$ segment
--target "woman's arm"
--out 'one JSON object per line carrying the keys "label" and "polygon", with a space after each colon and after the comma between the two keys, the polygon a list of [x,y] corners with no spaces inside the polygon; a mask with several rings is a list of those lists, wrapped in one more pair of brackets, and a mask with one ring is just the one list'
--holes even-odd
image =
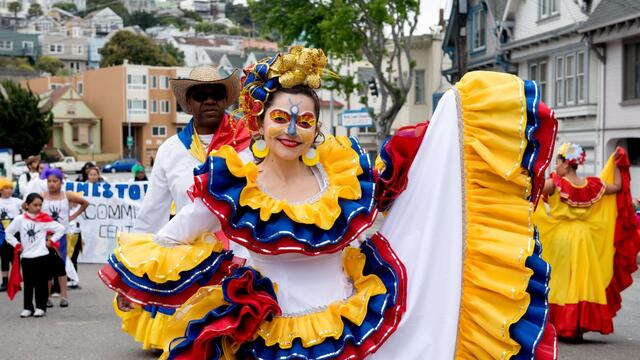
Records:
{"label": "woman's arm", "polygon": [[614,180],[614,184],[606,184],[605,193],[606,194],[614,194],[619,192],[622,188],[622,181],[620,171],[616,166],[615,171]]}
{"label": "woman's arm", "polygon": [[214,232],[220,230],[220,223],[217,218],[205,205],[200,198],[196,198],[193,203],[186,206],[168,223],[156,234],[155,241],[166,246],[172,246],[184,244],[191,244],[198,236],[204,232]]}
{"label": "woman's arm", "polygon": [[552,178],[547,178],[545,181],[545,183],[542,192],[543,195],[550,195],[554,193],[555,189],[555,185]]}
{"label": "woman's arm", "polygon": [[69,202],[74,203],[80,206],[78,210],[73,214],[69,216],[69,221],[73,221],[85,211],[89,204],[87,200],[80,196],[74,193],[69,192],[67,193],[66,194],[69,201]]}

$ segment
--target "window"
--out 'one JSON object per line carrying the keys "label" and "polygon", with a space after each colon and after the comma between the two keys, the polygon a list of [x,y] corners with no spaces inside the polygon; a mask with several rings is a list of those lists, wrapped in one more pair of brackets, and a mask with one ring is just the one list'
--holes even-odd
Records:
{"label": "window", "polygon": [[75,103],[73,102],[67,102],[66,107],[66,111],[67,115],[75,115],[76,113]]}
{"label": "window", "polygon": [[560,56],[556,58],[556,68],[555,73],[556,71],[555,83],[556,105],[562,105],[564,102],[564,86],[563,88],[564,82],[563,83],[564,75],[564,58]]}
{"label": "window", "polygon": [[153,126],[152,129],[152,136],[157,137],[165,137],[167,129],[166,126]]}
{"label": "window", "polygon": [[538,85],[540,93],[540,99],[546,102],[547,86],[547,76],[548,78],[547,69],[547,60],[538,60],[540,61],[533,62],[529,64],[529,79],[535,81]]}
{"label": "window", "polygon": [[416,70],[415,73],[415,83],[414,87],[415,99],[415,103],[418,104],[424,104],[425,102],[425,71],[423,70]]}
{"label": "window", "polygon": [[129,114],[146,114],[147,112],[147,100],[143,100],[132,99],[128,100],[128,110]]}
{"label": "window", "polygon": [[73,126],[72,129],[72,140],[75,144],[76,143],[79,141],[79,130],[78,126]]}
{"label": "window", "polygon": [[169,101],[167,100],[161,100],[160,103],[160,112],[163,113],[168,113],[170,112],[170,108]]}
{"label": "window", "polygon": [[485,6],[481,5],[471,9],[470,14],[470,21],[471,19],[470,30],[471,28],[470,37],[471,51],[474,52],[480,51],[485,49],[486,45],[486,11]]}
{"label": "window", "polygon": [[559,12],[558,4],[559,0],[539,0],[538,5],[539,3],[539,17],[540,19],[544,19],[558,14]]}
{"label": "window", "polygon": [[84,52],[83,45],[73,45],[72,49],[73,51],[73,55],[82,55]]}
{"label": "window", "polygon": [[636,39],[631,43],[626,43],[624,47],[624,87],[623,96],[624,100],[640,99],[640,39]]}
{"label": "window", "polygon": [[147,88],[146,83],[147,85],[147,77],[146,75],[134,74],[128,74],[127,78],[128,88],[131,89],[145,89]]}
{"label": "window", "polygon": [[153,113],[157,113],[157,102],[156,100],[152,100],[151,103],[151,112]]}
{"label": "window", "polygon": [[585,102],[586,96],[586,84],[585,77],[587,60],[584,51],[581,50],[576,52],[560,55],[556,57],[556,66],[555,71],[556,75],[555,82],[556,105],[572,105]]}
{"label": "window", "polygon": [[168,89],[169,87],[169,78],[166,76],[160,76],[160,88],[163,89]]}
{"label": "window", "polygon": [[151,76],[151,88],[153,88],[153,89],[157,88],[157,77],[155,76]]}
{"label": "window", "polygon": [[76,125],[72,126],[72,142],[80,144],[90,144],[92,139],[89,126],[84,124]]}
{"label": "window", "polygon": [[22,49],[33,49],[34,47],[34,43],[31,41],[22,41]]}
{"label": "window", "polygon": [[9,40],[0,40],[0,50],[13,50],[13,42]]}
{"label": "window", "polygon": [[78,94],[83,95],[83,84],[82,82],[78,82],[77,85],[77,90]]}
{"label": "window", "polygon": [[54,54],[62,54],[64,50],[64,46],[61,44],[50,44],[49,47],[49,53]]}

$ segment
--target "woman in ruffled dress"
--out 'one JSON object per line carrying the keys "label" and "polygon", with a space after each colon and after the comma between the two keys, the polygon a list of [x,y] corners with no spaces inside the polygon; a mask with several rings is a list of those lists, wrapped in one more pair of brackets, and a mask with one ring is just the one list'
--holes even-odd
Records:
{"label": "woman in ruffled dress", "polygon": [[547,197],[548,211],[541,205],[537,211],[535,221],[540,230],[543,247],[543,257],[553,269],[550,285],[550,322],[555,326],[558,336],[572,340],[580,340],[585,332],[593,331],[608,334],[613,332],[613,318],[621,307],[620,293],[632,283],[631,274],[638,268],[636,259],[640,246],[640,239],[630,189],[629,158],[621,147],[610,157],[600,176],[581,178],[575,171],[585,162],[586,154],[580,144],[566,143],[560,147],[556,160],[556,170],[546,182],[544,192]]}
{"label": "woman in ruffled dress", "polygon": [[[540,249],[530,216],[544,184],[544,171],[552,152],[557,125],[551,111],[537,99],[537,85],[509,74],[472,72],[443,96],[431,122],[399,129],[382,147],[376,168],[356,139],[320,134],[318,89],[327,59],[321,50],[293,47],[288,54],[279,54],[246,69],[239,107],[253,136],[252,149],[257,162],[245,162],[232,147],[224,146],[212,153],[197,170],[190,194],[193,201],[156,234],[122,234],[117,249],[99,273],[104,282],[118,293],[118,306],[127,311],[133,303],[145,306],[157,304],[175,309],[163,333],[164,359],[291,359],[360,359],[532,358],[551,359],[555,356],[554,333],[545,332],[549,267],[540,257]],[[224,248],[212,233],[218,230],[251,253],[246,262]],[[383,227],[369,240],[360,235],[373,224],[379,211],[387,211]]]}

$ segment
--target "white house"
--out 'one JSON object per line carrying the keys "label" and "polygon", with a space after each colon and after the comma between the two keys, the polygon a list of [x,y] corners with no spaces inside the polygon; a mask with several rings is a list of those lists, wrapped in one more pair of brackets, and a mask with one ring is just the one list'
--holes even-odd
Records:
{"label": "white house", "polygon": [[93,12],[86,16],[85,18],[89,23],[93,31],[96,36],[105,36],[111,32],[119,30],[123,28],[123,19],[116,13],[108,7],[103,9]]}
{"label": "white house", "polygon": [[601,63],[595,50],[583,41],[583,36],[577,31],[588,18],[593,9],[589,5],[593,1],[540,0],[536,1],[516,0],[508,0],[502,20],[500,33],[504,34],[508,40],[502,47],[511,62],[518,66],[518,74],[521,78],[535,80],[540,84],[542,99],[554,109],[559,123],[557,144],[567,141],[581,143],[587,154],[587,162],[580,169],[581,174],[590,175],[597,173],[602,166],[604,151],[598,137],[599,129],[599,109],[598,100],[602,86]]}
{"label": "white house", "polygon": [[586,44],[596,54],[592,61],[600,64],[598,75],[602,85],[595,91],[600,105],[598,109],[599,122],[597,128],[602,130],[597,132],[597,142],[601,144],[602,156],[605,159],[613,152],[616,146],[624,146],[627,150],[631,160],[632,191],[636,197],[640,195],[640,2],[636,0],[623,0],[605,1],[599,3],[589,18],[578,31],[584,36]]}

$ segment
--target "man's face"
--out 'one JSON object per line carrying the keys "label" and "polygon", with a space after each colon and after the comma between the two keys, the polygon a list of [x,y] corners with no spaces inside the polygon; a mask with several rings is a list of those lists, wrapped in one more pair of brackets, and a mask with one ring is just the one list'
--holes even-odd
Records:
{"label": "man's face", "polygon": [[223,116],[225,110],[222,106],[227,94],[225,86],[220,84],[207,84],[205,85],[197,85],[190,88],[187,93],[187,101],[192,111],[196,124],[203,127],[217,127]]}

